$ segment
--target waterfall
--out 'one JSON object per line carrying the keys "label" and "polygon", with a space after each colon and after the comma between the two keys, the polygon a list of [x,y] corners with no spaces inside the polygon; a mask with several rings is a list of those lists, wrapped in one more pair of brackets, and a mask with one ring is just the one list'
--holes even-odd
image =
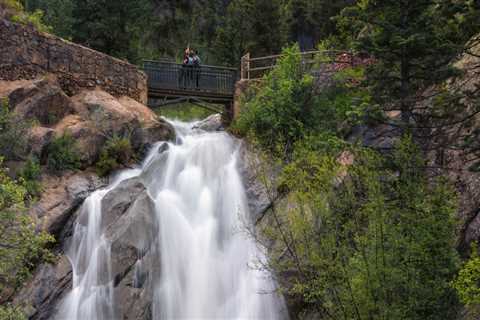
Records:
{"label": "waterfall", "polygon": [[149,196],[153,199],[158,235],[149,247],[159,271],[145,278],[146,265],[140,257],[133,267],[132,285],[140,286],[147,281],[151,287],[151,319],[286,319],[283,298],[275,292],[275,284],[268,272],[257,265],[265,264],[265,254],[246,231],[251,224],[245,192],[238,169],[239,142],[223,132],[210,133],[192,129],[193,124],[173,121],[177,134],[177,143],[159,143],[153,148],[140,167],[122,171],[107,188],[96,191],[85,201],[75,224],[74,231],[67,253],[72,265],[73,273],[72,289],[61,303],[56,319],[115,319],[120,317],[116,312],[110,245],[102,223],[102,200],[105,195],[119,186],[121,182],[133,177],[141,177]]}

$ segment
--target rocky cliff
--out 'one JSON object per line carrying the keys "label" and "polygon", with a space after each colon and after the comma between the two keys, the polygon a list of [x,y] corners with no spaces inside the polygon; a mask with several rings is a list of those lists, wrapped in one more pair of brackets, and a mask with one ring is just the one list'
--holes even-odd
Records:
{"label": "rocky cliff", "polygon": [[[6,50],[0,50],[0,62],[0,101],[7,101],[9,109],[18,119],[32,124],[26,135],[28,153],[39,159],[42,166],[42,173],[40,178],[41,194],[28,210],[38,230],[46,230],[57,239],[53,250],[58,257],[55,262],[38,265],[30,281],[17,293],[8,288],[0,293],[0,302],[12,301],[25,307],[31,319],[48,319],[51,314],[51,308],[71,285],[72,273],[70,262],[63,254],[64,246],[71,236],[73,224],[80,214],[79,209],[84,200],[95,190],[108,184],[108,178],[100,178],[93,169],[105,143],[111,136],[124,136],[129,138],[131,146],[141,158],[154,142],[174,139],[175,133],[173,127],[140,102],[139,96],[128,91],[114,91],[115,96],[108,92],[113,87],[99,85],[90,87],[76,86],[74,91],[65,85],[65,79],[72,74],[47,72],[35,61],[36,40],[27,35],[17,34],[6,42],[4,30],[0,30],[0,44],[8,46],[10,41],[32,41],[32,50],[26,42],[18,48],[19,54],[15,59],[22,62],[23,67],[4,58]],[[147,235],[144,228],[132,230],[122,221],[116,222],[124,215],[133,220],[131,226],[137,226],[135,220],[148,225],[148,197],[136,196],[133,189],[127,188],[124,193],[107,197],[112,200],[105,204],[105,210],[111,212],[113,255],[118,254],[119,265],[126,266],[118,274],[131,273],[128,255],[132,253],[127,235],[131,237],[140,233]],[[80,169],[52,173],[44,165],[52,141],[68,132],[74,140],[80,159]],[[102,56],[101,62],[107,73],[116,73],[118,77],[125,76],[121,81],[128,81],[129,74],[134,73],[143,82],[143,75],[132,66],[130,71],[118,67],[124,63]],[[13,176],[25,160],[20,157],[15,161],[6,162]],[[127,304],[121,304],[132,312],[144,312],[143,309],[130,308]],[[130,206],[135,206],[135,216],[126,212]],[[143,185],[138,181],[136,190],[141,194]],[[35,34],[40,37],[39,43],[49,38],[45,35]],[[89,74],[81,64],[79,74]],[[21,51],[27,48],[30,55],[26,57]],[[136,294],[127,290],[123,295]],[[5,27],[4,21],[0,21],[0,28]],[[130,283],[122,284],[127,288],[131,287]],[[72,48],[66,41],[65,47]],[[8,25],[14,29],[20,26]]]}

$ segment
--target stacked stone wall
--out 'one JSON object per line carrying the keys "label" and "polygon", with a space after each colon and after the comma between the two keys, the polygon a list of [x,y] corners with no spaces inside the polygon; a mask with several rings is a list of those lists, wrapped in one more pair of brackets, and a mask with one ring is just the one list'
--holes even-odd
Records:
{"label": "stacked stone wall", "polygon": [[0,18],[0,79],[9,81],[27,79],[33,79],[43,75],[54,74],[65,92],[71,96],[83,89],[92,89],[99,87],[115,96],[128,96],[144,104],[147,102],[147,82],[146,75],[135,66],[129,63],[52,35],[40,32],[31,27],[18,24]]}

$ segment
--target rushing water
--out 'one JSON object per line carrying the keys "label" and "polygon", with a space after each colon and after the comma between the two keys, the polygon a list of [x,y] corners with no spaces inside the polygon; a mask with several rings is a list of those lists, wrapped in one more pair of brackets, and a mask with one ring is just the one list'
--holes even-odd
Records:
{"label": "rushing water", "polygon": [[[141,176],[149,194],[154,201],[159,235],[151,246],[157,253],[160,275],[148,279],[152,288],[152,319],[284,319],[284,301],[274,292],[274,283],[266,272],[251,266],[255,262],[264,261],[265,257],[254,241],[245,232],[245,225],[249,221],[247,201],[237,167],[239,143],[225,133],[208,133],[191,129],[192,123],[173,122],[178,138],[175,144],[170,143],[168,149],[162,153],[157,152],[163,145],[155,145],[140,168],[122,171],[109,187],[94,192],[85,202],[75,227],[72,241],[67,254],[73,266],[73,289],[63,301],[57,319],[117,319],[111,268],[110,245],[106,239],[102,225],[101,201],[106,194],[117,187],[124,179]],[[145,264],[139,259],[134,267],[133,284],[139,282]]]}

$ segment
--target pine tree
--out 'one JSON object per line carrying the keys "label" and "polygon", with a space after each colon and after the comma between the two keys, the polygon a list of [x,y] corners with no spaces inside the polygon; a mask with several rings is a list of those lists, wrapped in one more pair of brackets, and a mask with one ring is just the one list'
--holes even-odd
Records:
{"label": "pine tree", "polygon": [[286,41],[285,32],[285,26],[281,8],[282,8],[280,0],[234,0],[228,5],[226,14],[221,24],[217,29],[215,45],[215,49],[218,60],[222,63],[232,65],[238,65],[240,61],[241,56],[248,52],[255,56],[269,55],[279,53]]}
{"label": "pine tree", "polygon": [[337,27],[334,18],[340,13],[342,9],[355,3],[351,0],[330,1],[326,0],[291,0],[287,3],[286,10],[286,16],[288,27],[289,40],[295,42],[299,43],[300,47],[305,50],[315,48],[321,40],[325,39],[337,33]]}
{"label": "pine tree", "polygon": [[152,8],[149,0],[128,0],[124,1],[102,0],[74,0],[73,15],[75,19],[73,26],[73,41],[85,44],[95,49],[120,58],[125,58],[133,62],[138,61],[140,47],[146,28],[151,20]]}
{"label": "pine tree", "polygon": [[400,110],[403,125],[409,124],[411,120],[415,120],[414,107],[418,99],[420,91],[425,89],[434,84],[440,83],[453,75],[454,71],[451,67],[450,61],[461,52],[464,44],[468,37],[462,30],[462,14],[468,11],[472,1],[440,0],[384,0],[380,1],[372,0],[361,0],[353,7],[344,10],[342,24],[360,27],[357,31],[356,49],[366,52],[375,58],[375,62],[370,68],[368,76],[369,83],[374,89],[374,94],[382,105],[390,105],[392,109]]}

